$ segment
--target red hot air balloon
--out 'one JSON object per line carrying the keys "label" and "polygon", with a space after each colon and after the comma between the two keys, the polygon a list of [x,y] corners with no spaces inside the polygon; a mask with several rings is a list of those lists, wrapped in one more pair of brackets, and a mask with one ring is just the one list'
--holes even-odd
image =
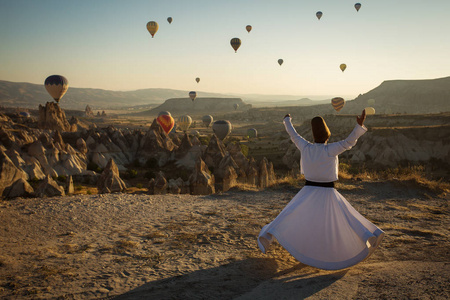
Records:
{"label": "red hot air balloon", "polygon": [[170,132],[174,126],[175,123],[173,118],[169,115],[161,114],[157,119],[157,121],[167,135]]}

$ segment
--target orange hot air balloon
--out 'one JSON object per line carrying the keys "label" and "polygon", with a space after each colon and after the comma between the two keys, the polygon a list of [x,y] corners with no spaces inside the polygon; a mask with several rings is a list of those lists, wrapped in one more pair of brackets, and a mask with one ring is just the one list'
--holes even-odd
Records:
{"label": "orange hot air balloon", "polygon": [[331,103],[334,109],[338,112],[343,108],[345,104],[345,100],[343,98],[339,97],[336,97],[331,100]]}
{"label": "orange hot air balloon", "polygon": [[167,135],[170,132],[174,126],[175,123],[173,118],[169,115],[161,114],[157,119],[157,121]]}

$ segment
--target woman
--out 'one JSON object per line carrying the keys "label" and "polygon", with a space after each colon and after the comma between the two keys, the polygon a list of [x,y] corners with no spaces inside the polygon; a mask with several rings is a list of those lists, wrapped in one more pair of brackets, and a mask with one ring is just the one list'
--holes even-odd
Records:
{"label": "woman", "polygon": [[358,138],[368,131],[364,125],[365,110],[361,115],[357,117],[357,124],[351,133],[345,140],[328,144],[327,142],[331,134],[324,120],[320,117],[313,118],[311,122],[314,139],[314,143],[310,143],[298,134],[292,125],[290,114],[286,115],[283,122],[291,139],[301,152],[300,168],[306,179],[305,185],[276,218],[269,224],[263,227],[258,238],[258,245],[264,254],[274,238],[299,261],[305,264],[322,269],[331,270],[343,269],[356,264],[368,257],[379,245],[384,235],[383,231],[359,214],[341,194],[334,189],[334,182],[338,180],[338,155],[352,148],[356,143]]}

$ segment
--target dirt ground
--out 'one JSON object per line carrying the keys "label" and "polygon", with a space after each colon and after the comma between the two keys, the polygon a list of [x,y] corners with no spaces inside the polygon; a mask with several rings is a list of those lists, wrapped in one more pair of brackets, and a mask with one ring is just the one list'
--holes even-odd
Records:
{"label": "dirt ground", "polygon": [[450,299],[449,215],[448,196],[436,196],[431,192],[405,182],[391,181],[351,181],[338,185],[338,189],[359,212],[385,231],[386,235],[381,245],[372,256],[354,267],[338,271],[326,271],[307,266],[297,261],[276,242],[264,256],[257,247],[256,238],[262,226],[272,221],[299,190],[286,186],[260,191],[233,189],[225,193],[207,196],[126,194],[80,195],[56,198],[18,199],[0,202],[0,298],[5,299],[305,299]]}

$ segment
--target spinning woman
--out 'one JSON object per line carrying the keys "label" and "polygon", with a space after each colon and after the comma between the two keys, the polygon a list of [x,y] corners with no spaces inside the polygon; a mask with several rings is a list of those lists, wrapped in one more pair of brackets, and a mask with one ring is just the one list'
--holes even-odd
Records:
{"label": "spinning woman", "polygon": [[327,142],[331,134],[324,120],[320,117],[313,118],[311,122],[314,143],[310,143],[298,134],[292,125],[290,114],[286,115],[283,122],[290,137],[301,153],[301,171],[306,180],[306,184],[274,220],[262,228],[258,238],[258,245],[264,254],[274,238],[299,261],[305,264],[322,269],[331,270],[343,269],[359,263],[373,253],[380,243],[385,233],[357,212],[350,204],[334,187],[334,182],[338,180],[338,155],[352,148],[356,143],[358,138],[368,131],[364,125],[365,110],[361,115],[357,117],[357,124],[351,133],[345,140],[328,144]]}

